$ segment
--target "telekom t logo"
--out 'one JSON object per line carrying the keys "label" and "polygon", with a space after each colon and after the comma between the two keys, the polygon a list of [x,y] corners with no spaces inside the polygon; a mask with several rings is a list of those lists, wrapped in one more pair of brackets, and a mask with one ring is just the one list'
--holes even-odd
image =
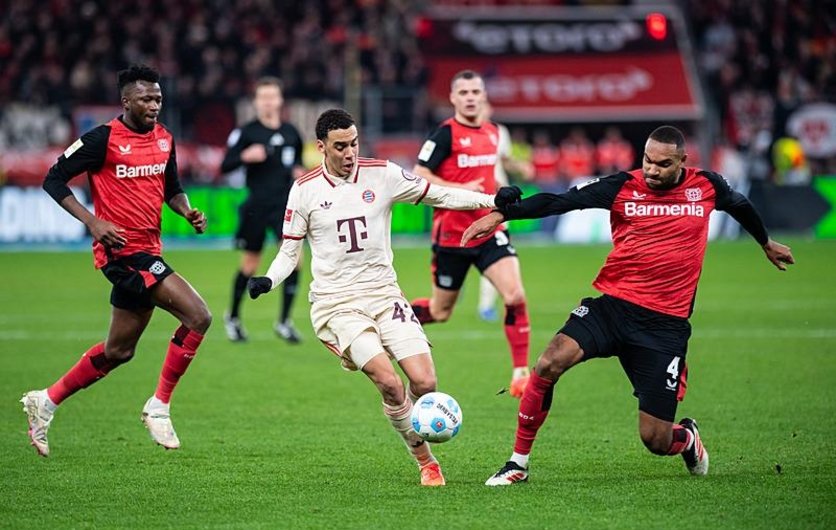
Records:
{"label": "telekom t logo", "polygon": [[[337,232],[339,233],[343,224],[347,224],[348,228],[348,235],[340,234],[338,238],[340,243],[344,243],[350,240],[350,249],[345,253],[352,253],[365,250],[358,245],[359,239],[368,239],[368,234],[365,230],[361,232],[358,230],[366,228],[366,221],[365,216],[361,216],[353,218],[337,220]],[[359,229],[357,226],[362,225]]]}

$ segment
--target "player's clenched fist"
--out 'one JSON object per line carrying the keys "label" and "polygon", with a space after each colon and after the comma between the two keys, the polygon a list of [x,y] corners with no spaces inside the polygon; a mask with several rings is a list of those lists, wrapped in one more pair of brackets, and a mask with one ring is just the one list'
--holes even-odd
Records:
{"label": "player's clenched fist", "polygon": [[272,281],[269,277],[262,276],[260,277],[251,277],[247,283],[248,292],[251,299],[255,299],[259,296],[268,292],[273,288]]}
{"label": "player's clenched fist", "polygon": [[519,202],[522,196],[522,190],[517,186],[506,186],[500,188],[497,192],[494,199],[496,207],[501,210],[511,204]]}
{"label": "player's clenched fist", "polygon": [[205,231],[207,224],[207,220],[205,215],[200,210],[196,209],[190,209],[185,215],[186,218],[190,223],[193,227],[197,233],[202,233]]}

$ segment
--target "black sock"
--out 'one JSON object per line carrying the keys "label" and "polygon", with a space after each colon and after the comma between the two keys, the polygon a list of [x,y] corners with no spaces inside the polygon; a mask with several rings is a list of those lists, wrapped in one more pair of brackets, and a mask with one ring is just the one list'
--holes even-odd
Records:
{"label": "black sock", "polygon": [[288,320],[294,298],[295,298],[298,286],[300,273],[298,270],[294,270],[283,283],[283,292],[280,323]]}
{"label": "black sock", "polygon": [[246,291],[248,280],[250,276],[245,275],[239,270],[234,280],[233,288],[232,301],[230,313],[230,317],[235,318],[239,317],[239,311],[241,302],[243,295]]}

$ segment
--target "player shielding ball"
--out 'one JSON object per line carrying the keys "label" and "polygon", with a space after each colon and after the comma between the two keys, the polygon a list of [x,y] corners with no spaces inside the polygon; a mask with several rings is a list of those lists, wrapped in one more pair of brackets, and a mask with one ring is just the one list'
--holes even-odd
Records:
{"label": "player shielding ball", "polygon": [[[404,441],[420,468],[422,486],[440,486],[446,484],[441,469],[429,446],[413,429],[409,416],[415,399],[436,389],[436,375],[428,341],[421,326],[400,289],[392,263],[391,232],[392,205],[397,202],[421,203],[453,209],[493,208],[519,199],[519,191],[504,187],[496,196],[434,185],[388,161],[358,157],[360,137],[354,120],[345,110],[333,109],[322,113],[316,124],[317,149],[324,155],[322,165],[298,179],[292,186],[284,219],[283,243],[266,276],[249,279],[249,292],[254,298],[275,288],[294,270],[303,239],[307,238],[312,253],[311,319],[316,335],[330,351],[340,358],[343,367],[349,370],[361,370],[375,385],[382,396],[384,413]],[[389,360],[396,360],[409,381],[408,391]]]}
{"label": "player shielding ball", "polygon": [[663,126],[653,131],[646,142],[642,169],[592,180],[561,194],[539,193],[515,204],[502,207],[473,224],[464,234],[462,244],[491,231],[506,219],[534,219],[584,208],[609,209],[614,246],[593,285],[603,296],[583,299],[538,360],[520,403],[515,448],[509,461],[485,483],[490,486],[507,485],[527,480],[529,455],[537,432],[549,413],[556,381],[574,365],[592,358],[617,356],[633,387],[639,403],[639,433],[644,444],[654,455],[681,455],[691,474],[706,475],[710,461],[695,421],[688,417],[674,424],[676,408],[685,395],[687,371],[686,355],[691,329],[689,322],[706,248],[709,216],[712,210],[725,210],[760,243],[768,260],[781,270],[795,262],[789,248],[770,239],[758,214],[746,197],[731,189],[725,179],[716,173],[683,166],[687,159],[683,134],[675,127]]}
{"label": "player shielding ball", "polygon": [[[205,302],[189,283],[173,270],[161,257],[160,223],[163,202],[190,222],[197,233],[204,232],[207,222],[203,213],[191,206],[179,183],[175,146],[171,133],[157,121],[162,102],[158,72],[146,66],[133,66],[118,73],[118,84],[124,114],[88,132],[64,151],[47,175],[43,187],[63,208],[86,225],[92,234],[95,265],[113,285],[110,298],[112,309],[110,326],[106,340],[92,346],[68,372],[47,389],[27,392],[21,400],[28,417],[30,440],[41,456],[49,456],[47,434],[56,408],[66,399],[78,391],[91,385],[133,357],[138,342],[156,307],[162,307],[181,322],[171,340],[156,390],[143,407],[141,418],[155,442],[168,449],[177,449],[181,445],[170,420],[170,400],[173,390],[192,361],[211,322],[211,315]],[[83,171],[89,175],[95,215],[78,201],[66,183]]]}

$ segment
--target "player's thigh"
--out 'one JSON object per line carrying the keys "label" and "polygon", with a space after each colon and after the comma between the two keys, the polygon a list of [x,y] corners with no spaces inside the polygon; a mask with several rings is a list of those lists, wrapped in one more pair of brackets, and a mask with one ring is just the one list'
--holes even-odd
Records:
{"label": "player's thigh", "polygon": [[684,352],[674,352],[680,355],[637,347],[628,347],[620,355],[621,363],[624,370],[633,385],[635,395],[639,402],[639,410],[662,421],[671,422],[675,419],[675,414],[679,403],[684,397],[687,384],[687,368]]}
{"label": "player's thigh", "polygon": [[[429,357],[430,348],[428,340],[424,331],[416,316],[412,312],[411,307],[406,299],[401,295],[381,295],[372,305],[371,310],[375,317],[375,324],[380,333],[381,342],[388,353],[399,363],[408,358],[425,354]],[[428,362],[432,362],[430,357]]]}
{"label": "player's thigh", "polygon": [[129,310],[113,306],[111,314],[111,320],[105,345],[106,354],[114,353],[118,356],[128,356],[133,353],[140,338],[147,326],[153,314],[153,307],[149,308]]}
{"label": "player's thigh", "polygon": [[239,250],[243,250],[258,253],[262,251],[266,237],[266,233],[269,222],[269,213],[260,208],[254,207],[246,202],[239,209],[239,224],[235,236],[235,245]]}
{"label": "player's thigh", "polygon": [[465,249],[434,246],[432,268],[434,284],[434,294],[438,291],[448,291],[456,294],[448,298],[452,298],[454,303],[458,292],[464,283],[468,270],[475,261],[477,254],[475,249]]}
{"label": "player's thigh", "polygon": [[494,262],[484,270],[483,274],[494,286],[507,305],[511,305],[522,303],[525,299],[525,295],[520,272],[519,261],[516,256],[507,256],[501,258]]}
{"label": "player's thigh", "polygon": [[583,360],[599,357],[609,357],[618,353],[621,348],[621,339],[618,329],[620,325],[618,316],[608,302],[607,298],[602,296],[596,298],[588,297],[581,300],[576,308],[571,311],[569,317],[562,327],[558,332],[558,336],[562,334],[574,340],[583,351]]}
{"label": "player's thigh", "polygon": [[211,322],[211,314],[206,303],[188,281],[178,274],[174,273],[167,277],[152,290],[152,298],[155,304],[169,312],[179,320],[187,327],[202,333],[208,328]]}
{"label": "player's thigh", "polygon": [[437,380],[433,361],[427,344],[425,352],[405,357],[399,360],[398,363],[409,381],[414,392],[420,396],[429,392],[435,391]]}

